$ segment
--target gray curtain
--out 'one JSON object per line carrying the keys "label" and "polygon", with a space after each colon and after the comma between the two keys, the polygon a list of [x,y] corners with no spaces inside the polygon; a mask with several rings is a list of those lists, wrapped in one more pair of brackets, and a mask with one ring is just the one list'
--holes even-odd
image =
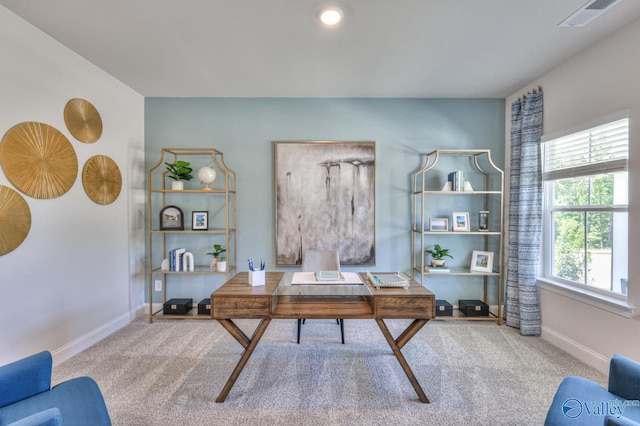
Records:
{"label": "gray curtain", "polygon": [[542,188],[541,149],[540,145],[542,130],[543,93],[540,88],[513,102],[511,106],[511,154],[508,253],[506,294],[504,315],[508,326],[519,328],[522,335],[541,335],[541,322],[539,300],[536,283],[536,278],[540,257],[542,225]]}

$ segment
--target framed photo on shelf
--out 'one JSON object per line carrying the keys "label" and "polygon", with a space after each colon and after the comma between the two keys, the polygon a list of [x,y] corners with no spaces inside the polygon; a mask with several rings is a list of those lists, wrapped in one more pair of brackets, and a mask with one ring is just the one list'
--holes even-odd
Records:
{"label": "framed photo on shelf", "polygon": [[176,206],[170,205],[165,207],[161,210],[159,216],[160,222],[160,230],[184,230],[184,219],[182,210]]}
{"label": "framed photo on shelf", "polygon": [[469,216],[469,212],[453,212],[452,215],[453,224],[452,225],[452,231],[470,231]]}
{"label": "framed photo on shelf", "polygon": [[493,252],[479,251],[474,250],[472,254],[472,258],[470,268],[472,272],[493,272]]}
{"label": "framed photo on shelf", "polygon": [[429,231],[434,232],[447,232],[449,228],[448,225],[448,218],[430,218],[429,221]]}
{"label": "framed photo on shelf", "polygon": [[208,211],[192,211],[192,230],[208,230]]}

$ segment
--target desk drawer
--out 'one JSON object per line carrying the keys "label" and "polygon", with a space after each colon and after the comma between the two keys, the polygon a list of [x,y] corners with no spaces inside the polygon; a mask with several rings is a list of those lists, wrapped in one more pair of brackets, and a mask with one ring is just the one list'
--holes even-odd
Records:
{"label": "desk drawer", "polygon": [[216,297],[212,298],[211,305],[213,318],[225,319],[236,318],[268,318],[270,314],[270,297],[249,297],[243,296],[241,297]]}
{"label": "desk drawer", "polygon": [[376,296],[375,301],[376,318],[399,318],[422,319],[432,319],[435,315],[435,299],[427,297],[397,297]]}

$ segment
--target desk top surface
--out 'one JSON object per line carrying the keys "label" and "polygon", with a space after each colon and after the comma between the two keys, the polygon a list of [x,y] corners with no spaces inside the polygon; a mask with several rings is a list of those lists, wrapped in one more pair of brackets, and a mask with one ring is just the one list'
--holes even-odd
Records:
{"label": "desk top surface", "polygon": [[[240,296],[260,296],[269,297],[273,296],[278,285],[285,275],[292,273],[278,272],[267,272],[264,286],[252,286],[248,284],[248,272],[239,272],[233,277],[219,288],[212,293],[211,297]],[[366,273],[360,273],[360,275],[373,296],[416,297],[422,297],[435,298],[435,295],[429,290],[414,280],[410,280],[410,284],[409,288],[375,288],[367,283]]]}

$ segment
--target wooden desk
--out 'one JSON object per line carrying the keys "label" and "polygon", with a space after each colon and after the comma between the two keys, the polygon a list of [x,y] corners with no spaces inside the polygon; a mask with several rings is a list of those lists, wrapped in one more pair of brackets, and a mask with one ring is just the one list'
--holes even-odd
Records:
{"label": "wooden desk", "polygon": [[[381,331],[414,388],[421,402],[425,403],[429,401],[400,350],[431,319],[435,317],[435,295],[418,283],[411,280],[409,289],[399,288],[385,288],[377,289],[371,286],[371,295],[340,298],[300,297],[278,295],[276,289],[284,274],[283,272],[267,272],[265,286],[252,287],[248,283],[248,273],[242,272],[237,274],[217,290],[211,294],[211,317],[217,320],[245,349],[237,365],[219,395],[215,402],[224,402],[235,382],[272,319],[375,319]],[[395,340],[385,323],[384,319],[412,319],[414,320]],[[233,321],[233,319],[255,318],[261,320],[250,339]],[[360,274],[365,282],[367,274]]]}

